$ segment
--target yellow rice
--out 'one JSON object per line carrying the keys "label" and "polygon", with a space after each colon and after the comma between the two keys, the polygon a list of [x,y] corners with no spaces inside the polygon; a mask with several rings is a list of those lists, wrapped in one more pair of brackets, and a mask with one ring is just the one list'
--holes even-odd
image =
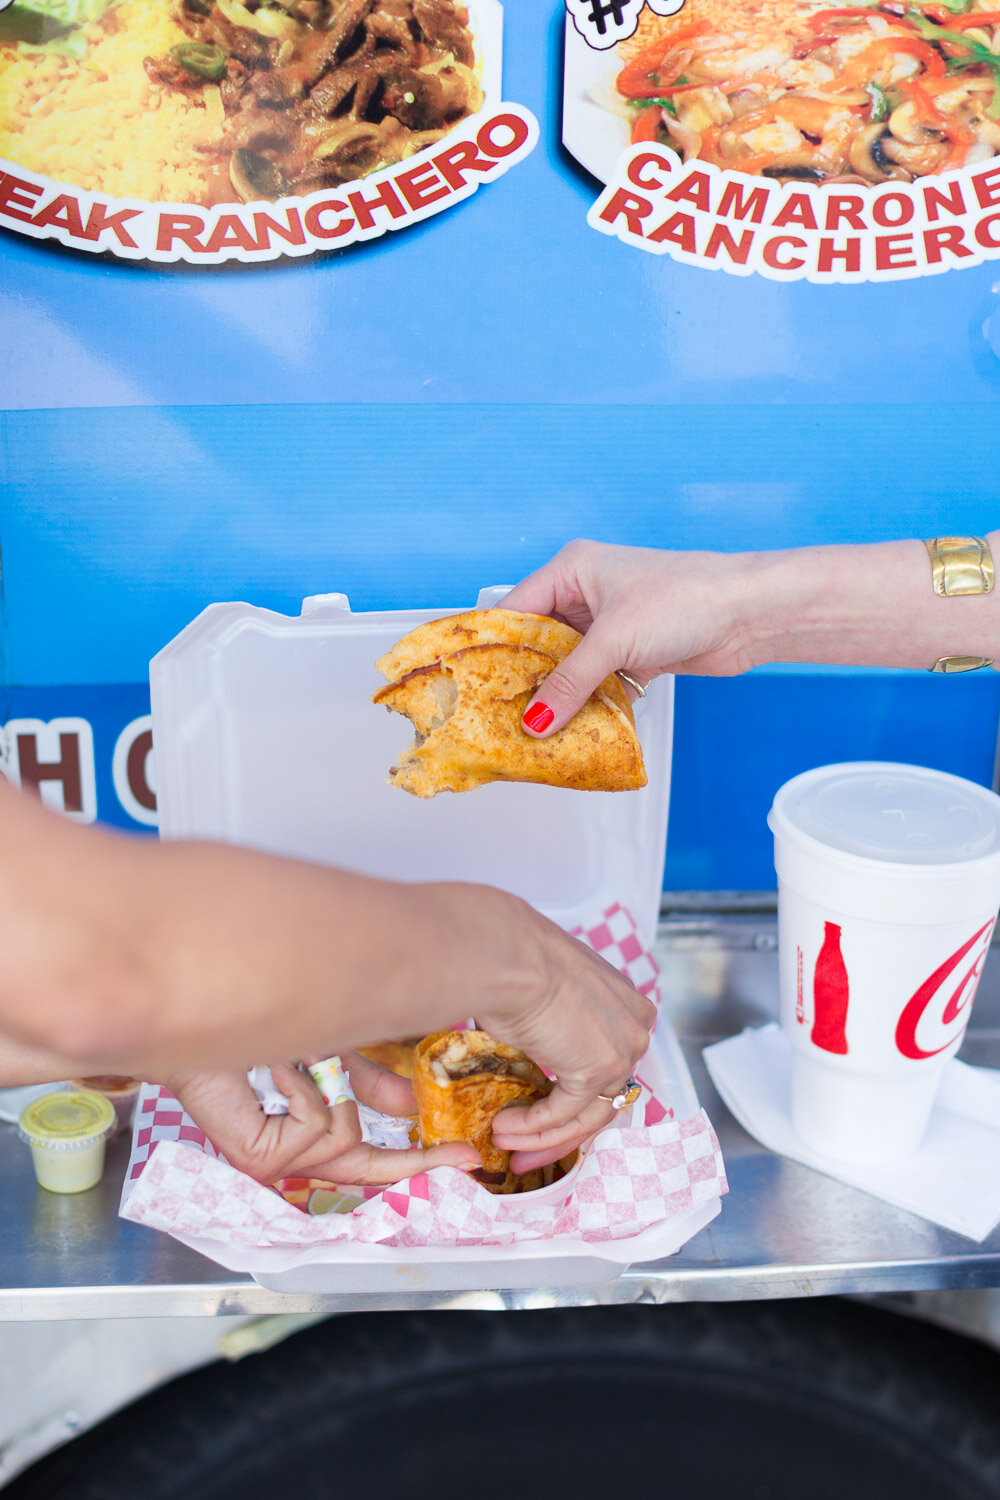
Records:
{"label": "yellow rice", "polygon": [[88,48],[81,61],[40,53],[21,53],[11,44],[0,46],[0,157],[56,180],[114,196],[152,201],[207,202],[209,179],[195,147],[218,138],[221,126],[209,116],[200,98],[155,86],[142,68],[144,57],[161,58],[186,36],[170,15],[170,0],[121,0],[100,22],[87,28]]}

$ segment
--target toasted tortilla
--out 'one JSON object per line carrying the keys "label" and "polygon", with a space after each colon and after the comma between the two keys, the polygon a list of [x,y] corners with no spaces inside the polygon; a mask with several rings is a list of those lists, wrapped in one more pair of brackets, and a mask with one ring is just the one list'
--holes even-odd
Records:
{"label": "toasted tortilla", "polygon": [[[376,669],[390,682],[395,682],[414,670],[460,650],[473,646],[506,644],[531,646],[560,662],[583,638],[575,629],[552,618],[499,608],[472,611],[429,621],[414,628],[376,662]],[[620,683],[614,678],[607,680],[623,692]]]}
{"label": "toasted tortilla", "polygon": [[499,1042],[483,1031],[450,1031],[436,1033],[423,1039],[416,1047],[412,1080],[418,1108],[418,1133],[424,1147],[467,1140],[481,1153],[483,1166],[470,1174],[493,1194],[506,1194],[534,1190],[545,1184],[544,1168],[518,1176],[510,1171],[510,1153],[497,1148],[491,1139],[494,1116],[512,1104],[529,1104],[550,1094],[553,1086],[539,1067],[518,1049]]}
{"label": "toasted tortilla", "polygon": [[356,1049],[364,1056],[402,1077],[408,1078],[412,1076],[414,1051],[418,1038],[391,1040],[361,1047]]}
{"label": "toasted tortilla", "polygon": [[502,610],[472,611],[417,627],[375,664],[391,681],[372,700],[409,717],[417,732],[415,740],[389,772],[392,783],[423,799],[444,791],[461,792],[498,780],[530,782],[582,790],[632,790],[647,784],[631,706],[620,680],[610,675],[567,726],[544,740],[535,740],[524,732],[520,720],[534,691],[582,637],[570,627],[543,617]]}

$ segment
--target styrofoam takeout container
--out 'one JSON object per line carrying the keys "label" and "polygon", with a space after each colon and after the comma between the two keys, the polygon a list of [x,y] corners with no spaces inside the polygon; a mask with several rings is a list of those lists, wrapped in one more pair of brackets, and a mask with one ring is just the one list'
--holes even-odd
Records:
{"label": "styrofoam takeout container", "polygon": [[[234,1271],[250,1274],[263,1286],[278,1291],[308,1293],[400,1293],[594,1285],[613,1280],[632,1264],[659,1260],[675,1252],[718,1215],[722,1202],[714,1195],[627,1238],[592,1243],[577,1235],[562,1235],[558,1240],[528,1239],[507,1246],[471,1245],[448,1248],[330,1240],[299,1248],[273,1245],[247,1245],[216,1235],[211,1239],[172,1229],[182,1243]],[[682,1120],[698,1112],[697,1100],[682,1054],[670,1027],[660,1022],[650,1052],[636,1071],[658,1101]],[[563,1182],[530,1197],[544,1200],[567,1192],[576,1169]],[[619,1118],[602,1134],[604,1145],[612,1144],[618,1128],[628,1122]],[[632,1111],[638,1124],[648,1095]]]}
{"label": "styrofoam takeout container", "polygon": [[[207,838],[337,865],[372,875],[405,880],[463,879],[493,884],[520,896],[566,929],[592,926],[617,902],[629,910],[646,949],[655,940],[666,838],[673,718],[673,679],[660,678],[635,709],[648,777],[648,787],[631,793],[592,793],[504,783],[421,802],[389,784],[388,770],[413,734],[408,721],[369,702],[383,682],[373,662],[413,626],[469,607],[353,614],[344,594],[306,598],[298,618],[236,602],[209,606],[151,661],[150,677],[160,831],[163,838]],[[718,1199],[630,1240],[598,1246],[529,1242],[500,1250],[472,1247],[448,1251],[401,1251],[378,1246],[341,1245],[333,1262],[317,1265],[298,1253],[293,1264],[264,1270],[257,1252],[231,1268],[250,1271],[265,1286],[290,1291],[394,1291],[402,1286],[459,1290],[472,1287],[581,1284],[613,1278],[629,1263],[670,1254],[720,1211]],[[661,1101],[682,1118],[698,1111],[697,1098],[676,1039],[664,1020],[643,1070]],[[501,604],[505,587],[481,590],[476,607]],[[527,830],[531,832],[531,859],[524,856]]]}
{"label": "styrofoam takeout container", "polygon": [[[447,793],[423,802],[388,784],[388,770],[413,735],[409,721],[369,701],[384,683],[373,662],[415,625],[470,607],[353,614],[344,594],[307,597],[297,618],[242,603],[211,604],[151,661],[150,677],[160,835],[164,838],[211,838],[402,880],[458,879],[494,884],[523,898],[568,930],[595,922],[615,902],[629,909],[645,947],[654,942],[661,893],[669,795],[673,713],[673,679],[658,678],[634,711],[648,777],[647,788],[629,793],[584,792],[499,782],[461,796]],[[482,590],[476,607],[495,607],[508,590],[502,587]],[[525,857],[525,837],[531,831],[530,859]]]}

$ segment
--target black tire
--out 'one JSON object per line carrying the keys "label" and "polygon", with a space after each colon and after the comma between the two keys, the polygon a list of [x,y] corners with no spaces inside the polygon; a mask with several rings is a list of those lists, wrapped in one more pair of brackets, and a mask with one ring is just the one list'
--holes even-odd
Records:
{"label": "black tire", "polygon": [[214,1365],[174,1381],[33,1466],[3,1492],[6,1500],[279,1500],[287,1493],[306,1500],[452,1500],[505,1500],[530,1494],[584,1500],[988,1500],[1000,1497],[1000,1355],[970,1340],[866,1306],[827,1298],[805,1302],[620,1307],[513,1313],[364,1314],[333,1318],[236,1365]]}

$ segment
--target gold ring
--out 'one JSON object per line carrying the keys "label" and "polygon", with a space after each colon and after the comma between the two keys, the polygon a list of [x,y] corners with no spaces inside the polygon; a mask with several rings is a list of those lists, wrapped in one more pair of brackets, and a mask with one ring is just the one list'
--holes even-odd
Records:
{"label": "gold ring", "polygon": [[622,670],[617,670],[615,674],[619,679],[632,688],[637,694],[640,699],[645,697],[647,688],[644,686],[628,673]]}
{"label": "gold ring", "polygon": [[630,1075],[625,1082],[617,1092],[611,1096],[600,1094],[597,1097],[610,1105],[617,1112],[630,1108],[636,1103],[643,1091],[643,1087],[634,1076]]}

